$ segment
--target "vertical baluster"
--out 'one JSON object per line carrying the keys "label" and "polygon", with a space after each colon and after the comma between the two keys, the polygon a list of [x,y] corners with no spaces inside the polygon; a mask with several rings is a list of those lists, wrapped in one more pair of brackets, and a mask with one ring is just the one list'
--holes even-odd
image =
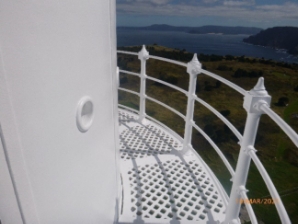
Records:
{"label": "vertical baluster", "polygon": [[271,98],[265,89],[264,84],[264,79],[261,77],[255,87],[250,91],[245,94],[243,106],[247,112],[247,118],[241,146],[240,152],[237,163],[235,174],[232,179],[233,183],[227,210],[226,215],[225,224],[239,223],[237,221],[240,210],[241,203],[239,203],[241,196],[241,191],[246,191],[245,187],[247,179],[251,158],[249,155],[249,151],[254,149],[254,145],[259,123],[260,117],[263,113],[261,109],[260,110],[260,105],[265,104],[270,105]]}
{"label": "vertical baluster", "polygon": [[140,81],[140,94],[139,113],[139,121],[144,124],[146,112],[146,76],[147,78],[146,71],[146,62],[149,58],[149,53],[146,49],[145,45],[144,44],[141,50],[138,54],[138,58],[141,62]]}
{"label": "vertical baluster", "polygon": [[197,76],[201,71],[201,63],[198,61],[197,54],[194,54],[192,61],[190,61],[187,65],[187,72],[189,75],[189,84],[188,93],[187,98],[188,96],[187,105],[187,109],[186,113],[185,126],[184,138],[183,149],[182,153],[185,153],[190,146],[191,148],[192,131],[193,125],[192,127],[193,122],[194,108],[194,100],[196,88],[196,84]]}

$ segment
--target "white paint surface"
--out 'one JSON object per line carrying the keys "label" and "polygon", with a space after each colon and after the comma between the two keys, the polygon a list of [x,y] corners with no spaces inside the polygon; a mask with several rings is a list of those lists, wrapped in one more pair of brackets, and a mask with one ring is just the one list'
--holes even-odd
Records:
{"label": "white paint surface", "polygon": [[[115,33],[114,18],[115,14],[114,1],[106,0],[96,1],[62,0],[41,1],[34,0],[30,1],[1,1],[0,6],[1,10],[0,19],[0,38],[1,50],[0,85],[1,89],[0,104],[0,120],[7,145],[7,152],[15,180],[15,186],[18,191],[22,210],[26,223],[40,223],[45,224],[66,223],[113,223],[116,211],[116,198],[117,194],[115,150],[117,145],[115,123],[116,84],[113,76],[116,71],[115,56]],[[93,99],[94,107],[94,117],[93,124],[87,132],[83,133],[78,130],[76,124],[76,110],[78,102],[84,96],[89,96]],[[0,216],[8,211],[0,201]]]}
{"label": "white paint surface", "polygon": [[[15,194],[13,187],[11,178],[9,172],[8,166],[5,157],[2,140],[0,138],[0,171],[1,169],[0,176],[0,209],[1,215],[0,217],[1,223],[9,224],[22,223],[21,214],[20,214]],[[5,211],[10,211],[8,212],[3,212]]]}

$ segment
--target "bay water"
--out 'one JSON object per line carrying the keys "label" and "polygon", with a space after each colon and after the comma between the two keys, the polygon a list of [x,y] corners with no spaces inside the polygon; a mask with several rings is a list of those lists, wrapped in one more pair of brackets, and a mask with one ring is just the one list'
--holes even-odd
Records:
{"label": "bay water", "polygon": [[192,34],[184,32],[170,31],[153,31],[143,30],[119,29],[117,32],[117,46],[119,47],[123,46],[148,45],[156,44],[172,48],[184,49],[189,52],[201,54],[229,55],[238,56],[246,55],[245,56],[268,59],[290,63],[298,63],[298,57],[286,53],[286,50],[279,50],[267,47],[258,46],[245,43],[241,41],[249,35],[230,35],[208,34]]}

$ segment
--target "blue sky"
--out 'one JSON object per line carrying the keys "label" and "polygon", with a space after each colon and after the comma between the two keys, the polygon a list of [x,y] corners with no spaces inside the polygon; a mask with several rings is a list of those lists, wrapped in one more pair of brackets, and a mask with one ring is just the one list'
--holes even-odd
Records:
{"label": "blue sky", "polygon": [[165,24],[181,26],[223,25],[230,26],[251,26],[265,28],[276,26],[293,26],[298,27],[298,0],[116,0],[117,6],[117,26],[145,26],[153,24]]}

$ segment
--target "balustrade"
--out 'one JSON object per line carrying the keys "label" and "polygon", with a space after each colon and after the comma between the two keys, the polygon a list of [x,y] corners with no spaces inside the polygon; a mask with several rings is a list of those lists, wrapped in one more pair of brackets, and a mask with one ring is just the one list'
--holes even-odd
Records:
{"label": "balustrade", "polygon": [[[277,115],[270,109],[270,103],[271,99],[264,87],[264,79],[260,78],[254,88],[250,91],[246,91],[235,84],[217,75],[203,69],[195,54],[192,60],[188,63],[179,62],[172,60],[150,55],[144,45],[139,53],[121,51],[117,52],[123,54],[137,55],[141,63],[141,69],[140,74],[122,70],[119,72],[140,77],[140,93],[139,93],[119,87],[119,90],[128,92],[139,96],[140,100],[139,107],[139,122],[144,123],[146,117],[160,124],[161,123],[146,115],[146,99],[161,105],[170,110],[185,120],[185,126],[183,142],[183,148],[180,154],[185,154],[189,150],[193,150],[191,145],[192,137],[192,129],[194,128],[200,132],[216,151],[231,174],[233,184],[226,213],[225,223],[238,223],[238,217],[241,204],[235,202],[240,198],[247,200],[246,187],[247,178],[251,160],[252,159],[256,165],[268,188],[272,197],[280,201],[275,204],[282,223],[290,223],[290,220],[278,194],[268,174],[257,156],[254,147],[255,140],[261,115],[265,113],[275,122],[279,125],[294,143],[298,146],[298,136],[289,125],[288,125]],[[247,117],[243,137],[238,131],[230,122],[210,105],[201,99],[195,94],[197,77],[200,73],[204,74],[221,82],[232,88],[244,96],[244,101],[243,106],[247,112]],[[212,112],[227,125],[239,140],[241,146],[236,168],[235,172],[221,151],[208,135],[193,121],[194,105],[195,100],[200,103]],[[182,89],[169,83],[146,75],[146,61],[151,58],[171,63],[185,67],[189,77],[189,83],[188,92]],[[185,116],[171,107],[157,100],[146,95],[146,79],[157,82],[184,93],[187,97],[187,108]],[[258,223],[250,203],[245,203],[249,215],[252,223]]]}

